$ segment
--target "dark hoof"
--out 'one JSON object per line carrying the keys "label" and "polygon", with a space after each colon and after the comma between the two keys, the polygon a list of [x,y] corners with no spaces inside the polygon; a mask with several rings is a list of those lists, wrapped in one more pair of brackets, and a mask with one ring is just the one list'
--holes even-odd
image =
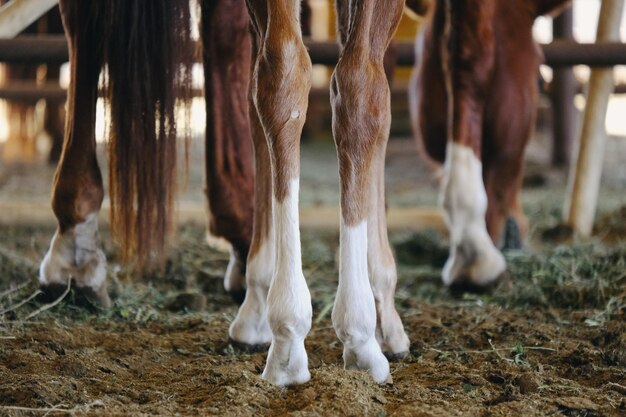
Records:
{"label": "dark hoof", "polygon": [[270,344],[258,344],[252,345],[236,341],[232,339],[229,339],[229,344],[232,345],[235,350],[244,353],[249,354],[253,354],[261,352],[265,352],[269,350]]}
{"label": "dark hoof", "polygon": [[405,352],[393,353],[387,352],[383,352],[385,356],[388,360],[390,362],[400,362],[404,360],[410,356],[410,353],[407,351],[403,351]]}
{"label": "dark hoof", "polygon": [[[72,281],[69,293],[65,296],[64,301],[73,305],[91,310],[95,310],[99,307],[109,308],[111,303],[106,290],[97,293],[92,289],[88,287],[79,287]],[[68,286],[60,284],[52,284],[48,285],[41,285],[39,289],[43,292],[37,297],[37,301],[43,303],[51,303],[59,299],[65,292]]]}
{"label": "dark hoof", "polygon": [[513,218],[509,217],[506,222],[504,232],[503,240],[503,244],[502,251],[513,250],[519,250],[523,248],[523,243],[519,226]]}
{"label": "dark hoof", "polygon": [[455,282],[448,287],[448,289],[451,295],[456,298],[462,298],[463,294],[468,293],[480,295],[485,294],[489,294],[495,291],[496,289],[507,288],[511,286],[511,282],[509,274],[505,271],[494,280],[488,284],[483,286],[474,283],[468,279],[462,279]]}
{"label": "dark hoof", "polygon": [[245,289],[242,289],[238,290],[234,290],[229,292],[233,300],[237,305],[241,305],[243,302],[245,298],[246,291]]}

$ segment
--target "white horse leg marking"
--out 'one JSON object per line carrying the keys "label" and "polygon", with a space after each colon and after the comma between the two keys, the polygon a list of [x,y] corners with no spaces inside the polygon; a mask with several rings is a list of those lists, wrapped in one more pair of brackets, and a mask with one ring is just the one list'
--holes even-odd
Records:
{"label": "white horse leg marking", "polygon": [[39,273],[39,281],[42,286],[54,284],[66,285],[70,276],[74,279],[77,286],[89,288],[97,295],[105,308],[111,305],[106,288],[106,258],[100,246],[97,223],[97,213],[92,213],[86,217],[85,221],[67,230],[62,235],[57,231],[53,237],[49,249],[42,262]]}
{"label": "white horse leg marking", "polygon": [[312,313],[310,294],[302,270],[298,205],[299,177],[290,181],[287,194],[283,201],[279,203],[274,197],[274,224],[276,228],[276,270],[267,296],[269,325],[272,331],[272,339],[263,378],[276,385],[282,386],[307,382],[310,378],[307,355],[305,349],[304,340],[311,327]]}
{"label": "white horse leg marking", "polygon": [[473,284],[484,286],[496,280],[505,269],[505,261],[502,255],[494,245],[486,229],[485,216],[487,205],[487,196],[482,178],[482,165],[471,148],[449,142],[444,169],[446,175],[440,196],[440,202],[444,209],[450,234],[450,255],[444,267],[442,277],[445,285],[449,285],[464,279],[469,279]]}
{"label": "white horse leg marking", "polygon": [[276,261],[276,243],[274,227],[270,224],[268,238],[262,243],[258,252],[248,259],[246,274],[246,282],[247,286],[245,299],[229,329],[229,335],[234,341],[250,345],[269,344],[273,337],[269,326],[267,314],[267,301],[268,293],[274,272]]}
{"label": "white horse leg marking", "polygon": [[376,309],[374,297],[369,282],[367,256],[368,239],[367,222],[364,221],[355,226],[347,226],[342,218],[340,236],[340,260],[339,283],[332,315],[332,322],[337,335],[344,345],[344,360],[345,368],[350,370],[361,369],[367,369],[378,384],[390,380],[389,365],[375,337],[376,323]]}

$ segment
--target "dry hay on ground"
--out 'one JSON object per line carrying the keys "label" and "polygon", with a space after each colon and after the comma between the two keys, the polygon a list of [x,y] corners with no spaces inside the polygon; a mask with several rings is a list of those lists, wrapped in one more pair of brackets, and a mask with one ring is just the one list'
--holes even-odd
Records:
{"label": "dry hay on ground", "polygon": [[35,290],[37,261],[46,249],[52,230],[4,227],[0,232],[0,311],[9,310],[0,316],[0,415],[174,415],[255,415],[488,416],[617,416],[626,414],[626,245],[623,240],[608,247],[595,240],[533,252],[507,253],[512,288],[501,288],[490,294],[453,297],[439,284],[439,272],[447,251],[435,233],[395,233],[392,238],[399,263],[399,282],[396,302],[412,343],[409,357],[392,364],[393,385],[376,386],[365,373],[344,371],[341,366],[341,347],[329,322],[337,275],[335,255],[338,240],[335,234],[303,233],[304,267],[314,302],[314,325],[307,342],[313,381],[302,386],[282,389],[271,386],[259,378],[267,352],[246,352],[229,342],[226,330],[237,309],[220,286],[228,258],[205,247],[202,228],[183,228],[180,243],[164,273],[131,282],[116,264],[116,252],[108,247],[114,307],[106,311],[64,303],[25,319],[42,306],[32,300],[21,305]]}

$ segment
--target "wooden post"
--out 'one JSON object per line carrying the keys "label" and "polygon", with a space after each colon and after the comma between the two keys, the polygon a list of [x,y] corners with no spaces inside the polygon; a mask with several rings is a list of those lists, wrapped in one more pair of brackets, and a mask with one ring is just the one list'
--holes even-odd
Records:
{"label": "wooden post", "polygon": [[0,8],[0,38],[13,38],[23,31],[27,27],[52,8],[57,5],[58,0],[13,0]]}
{"label": "wooden post", "polygon": [[[594,220],[599,190],[606,139],[605,122],[609,97],[614,88],[613,69],[592,69],[590,79],[583,124],[578,149],[578,157],[570,172],[567,196],[564,211],[567,223],[583,236],[591,235]],[[597,33],[597,42],[615,41],[619,38],[619,30],[624,3],[624,0],[602,0]]]}
{"label": "wooden post", "polygon": [[[576,119],[576,110],[574,106],[574,98],[576,91],[576,85],[572,67],[559,67],[554,69],[551,94],[553,113],[553,144],[551,160],[553,166],[559,167],[568,166],[570,162],[574,135],[574,130]],[[573,40],[573,9],[570,7],[553,21],[553,36],[555,40]]]}

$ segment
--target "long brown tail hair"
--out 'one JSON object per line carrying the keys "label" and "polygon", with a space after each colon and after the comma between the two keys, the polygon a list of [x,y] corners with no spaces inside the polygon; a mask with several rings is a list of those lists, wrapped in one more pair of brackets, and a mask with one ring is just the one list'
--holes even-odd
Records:
{"label": "long brown tail hair", "polygon": [[182,132],[176,118],[177,104],[187,106],[185,114],[188,118],[191,99],[191,71],[194,55],[194,44],[191,38],[190,7],[189,0],[98,0],[97,12],[105,23],[100,45],[104,59],[104,93],[109,105],[111,124],[108,128],[109,162],[109,185],[111,205],[111,223],[114,236],[122,247],[122,261],[135,260],[136,268],[142,269],[156,261],[163,265],[166,239],[171,230],[171,218],[176,181],[177,138],[183,136],[187,145],[189,127]]}

